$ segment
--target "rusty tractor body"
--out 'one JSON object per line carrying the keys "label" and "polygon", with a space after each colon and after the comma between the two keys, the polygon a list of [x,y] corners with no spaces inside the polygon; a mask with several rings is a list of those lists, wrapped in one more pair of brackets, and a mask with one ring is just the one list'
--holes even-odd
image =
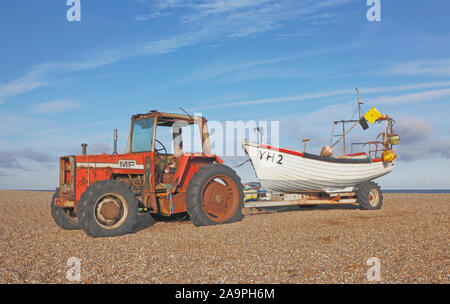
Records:
{"label": "rusty tractor body", "polygon": [[[152,111],[150,113],[133,115],[131,125],[126,154],[90,155],[65,156],[60,158],[60,185],[52,198],[52,214],[56,223],[64,229],[82,229],[92,237],[113,236],[132,232],[139,213],[149,213],[170,216],[174,214],[187,213],[196,226],[226,223],[240,220],[244,196],[240,179],[232,169],[224,165],[219,157],[212,155],[206,118],[187,115],[171,114]],[[183,153],[183,126],[198,125],[202,146],[202,153]],[[173,153],[169,153],[167,148],[157,139],[160,128],[171,128]]]}

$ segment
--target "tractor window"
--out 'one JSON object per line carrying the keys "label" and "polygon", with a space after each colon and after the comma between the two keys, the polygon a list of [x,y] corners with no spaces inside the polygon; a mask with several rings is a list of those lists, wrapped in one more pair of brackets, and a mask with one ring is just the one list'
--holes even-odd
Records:
{"label": "tractor window", "polygon": [[183,149],[184,153],[193,153],[197,152],[201,153],[202,151],[202,145],[199,125],[197,124],[193,124],[191,125],[185,126],[181,128],[182,132],[183,145]]}
{"label": "tractor window", "polygon": [[[159,142],[160,143],[155,143],[155,149],[157,150],[162,149],[158,152],[162,153],[174,154],[173,148],[174,147],[173,140],[172,129],[171,127],[163,126],[158,126],[156,134],[156,138]],[[167,153],[163,148],[164,146],[167,150]]]}
{"label": "tractor window", "polygon": [[144,119],[134,120],[132,139],[132,147],[131,152],[147,152],[152,151],[153,134],[154,126],[154,118],[148,118]]}

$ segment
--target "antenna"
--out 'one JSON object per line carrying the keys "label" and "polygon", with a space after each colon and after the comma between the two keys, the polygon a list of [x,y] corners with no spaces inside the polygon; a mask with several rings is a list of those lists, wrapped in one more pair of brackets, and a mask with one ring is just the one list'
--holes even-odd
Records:
{"label": "antenna", "polygon": [[194,119],[187,111],[180,107],[178,108],[180,109],[192,119],[194,120]]}
{"label": "antenna", "polygon": [[359,90],[360,89],[356,88],[357,96],[358,113],[358,119],[361,119],[361,104],[365,104],[361,102],[360,103],[360,99]]}

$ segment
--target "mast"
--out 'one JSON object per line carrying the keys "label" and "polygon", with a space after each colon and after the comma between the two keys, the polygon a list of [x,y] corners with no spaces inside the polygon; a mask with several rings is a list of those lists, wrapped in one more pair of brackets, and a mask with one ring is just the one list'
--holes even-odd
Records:
{"label": "mast", "polygon": [[358,114],[358,120],[362,119],[361,118],[361,104],[365,104],[361,102],[360,101],[359,89],[357,87],[356,89],[357,94],[357,98]]}
{"label": "mast", "polygon": [[[342,148],[344,156],[346,153],[346,142],[345,137],[359,122],[361,118],[361,104],[365,104],[361,102],[360,101],[359,90],[360,89],[356,88],[357,96],[358,116],[358,120],[352,120],[354,119],[346,120],[334,121],[333,124],[332,134],[331,136],[330,145],[332,148],[338,143],[342,140],[343,146]],[[342,123],[342,134],[336,135],[334,135],[334,130],[335,124],[339,124],[337,123]],[[345,123],[354,123],[349,130],[346,131],[345,127]],[[333,144],[333,139],[335,136],[340,138],[338,138]]]}

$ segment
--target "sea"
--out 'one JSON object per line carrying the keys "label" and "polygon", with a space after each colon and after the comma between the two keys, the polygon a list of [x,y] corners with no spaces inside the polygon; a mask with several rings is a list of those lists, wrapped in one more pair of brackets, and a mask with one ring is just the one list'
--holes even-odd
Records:
{"label": "sea", "polygon": [[[427,194],[425,193],[431,194],[450,193],[450,189],[382,189],[383,194],[384,193],[422,193]],[[53,192],[56,190],[30,190],[27,189],[19,191],[36,191],[49,192]]]}
{"label": "sea", "polygon": [[385,193],[427,193],[431,194],[440,193],[450,193],[450,189],[410,189],[406,190],[390,189],[391,190],[382,189],[382,192]]}

